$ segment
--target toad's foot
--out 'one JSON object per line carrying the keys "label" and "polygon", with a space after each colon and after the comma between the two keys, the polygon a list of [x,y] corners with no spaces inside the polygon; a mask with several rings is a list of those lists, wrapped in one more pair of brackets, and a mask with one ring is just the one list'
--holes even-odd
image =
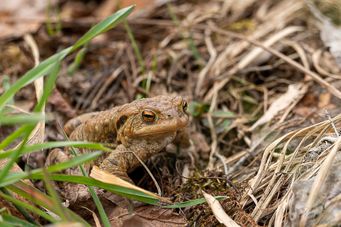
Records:
{"label": "toad's foot", "polygon": [[[83,202],[88,201],[91,197],[91,196],[86,185],[69,183],[67,182],[61,182],[56,185],[58,190],[62,196],[64,198],[70,202],[70,204],[74,204],[76,202]],[[56,148],[50,152],[46,160],[45,165],[47,167],[55,164],[65,162],[69,160],[69,156],[62,150],[58,148]],[[65,174],[72,175],[82,175],[78,166],[73,168],[67,169],[63,171]]]}
{"label": "toad's foot", "polygon": [[132,153],[127,150],[123,145],[118,145],[114,151],[110,153],[108,157],[106,157],[100,165],[99,168],[128,182],[132,184],[134,184],[134,183],[130,178],[127,173],[127,171],[131,168],[132,160],[132,159],[136,159],[134,158]]}

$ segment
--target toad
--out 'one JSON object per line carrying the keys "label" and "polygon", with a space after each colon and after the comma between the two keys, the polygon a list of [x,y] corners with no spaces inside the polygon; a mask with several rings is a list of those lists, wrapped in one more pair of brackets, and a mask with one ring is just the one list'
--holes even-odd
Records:
{"label": "toad", "polygon": [[[87,171],[94,165],[99,166],[100,169],[108,172],[119,177],[124,180],[132,182],[128,174],[141,164],[138,158],[143,162],[147,161],[149,158],[158,153],[169,144],[176,140],[183,144],[188,144],[188,136],[184,130],[188,123],[189,118],[186,112],[187,107],[187,103],[181,96],[156,96],[158,97],[140,99],[124,105],[116,107],[106,111],[84,114],[69,121],[64,127],[66,133],[71,140],[95,142],[102,143],[111,148],[113,152],[107,152],[88,166]],[[71,203],[77,201],[91,198],[85,185],[79,185],[63,183],[64,187],[60,190],[63,196],[68,199]],[[71,156],[69,149],[54,149],[49,155],[46,161],[47,165],[68,160]],[[66,170],[66,174],[81,175],[78,167]],[[89,150],[81,149],[80,153],[89,152]]]}

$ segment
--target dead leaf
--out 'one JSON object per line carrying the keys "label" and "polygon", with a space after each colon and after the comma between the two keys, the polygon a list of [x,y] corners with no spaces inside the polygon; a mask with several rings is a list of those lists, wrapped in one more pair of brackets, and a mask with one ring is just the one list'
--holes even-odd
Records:
{"label": "dead leaf", "polygon": [[217,200],[212,196],[211,195],[206,193],[203,190],[202,192],[203,194],[205,199],[212,210],[213,213],[217,220],[221,223],[228,227],[241,227],[235,221],[226,214],[218,200]]}
{"label": "dead leaf", "polygon": [[96,166],[93,166],[92,171],[91,169],[90,177],[91,177],[97,180],[107,183],[117,185],[135,190],[136,190],[151,196],[154,197],[154,198],[167,203],[171,203],[169,200],[163,197],[161,197],[153,193],[143,189],[126,181],[125,181],[118,177],[100,169]]}
{"label": "dead leaf", "polygon": [[287,92],[279,97],[279,98],[272,103],[270,107],[264,114],[260,119],[251,126],[250,130],[254,130],[255,128],[268,122],[274,118],[280,111],[284,110],[302,98],[307,91],[308,87],[307,85],[300,83],[295,84],[289,85]]}
{"label": "dead leaf", "polygon": [[305,106],[301,106],[301,107],[296,108],[293,110],[293,114],[294,113],[300,116],[305,117],[309,116],[310,115],[317,110],[314,108],[309,107]]}
{"label": "dead leaf", "polygon": [[185,218],[180,215],[176,213],[171,209],[163,209],[159,207],[153,206],[144,206],[136,208],[133,213],[129,213],[127,209],[119,207],[114,207],[108,216],[111,221],[112,226],[117,227],[122,227],[120,226],[129,227],[133,227],[137,226],[144,227],[162,227],[181,226],[185,226],[187,223]]}
{"label": "dead leaf", "polygon": [[323,108],[329,105],[330,105],[331,99],[331,94],[326,92],[327,93],[324,93],[320,94],[319,99],[318,106],[319,108]]}
{"label": "dead leaf", "polygon": [[96,212],[93,211],[86,207],[82,207],[85,209],[90,212],[94,220],[95,224],[96,227],[101,227],[101,223],[96,213]]}

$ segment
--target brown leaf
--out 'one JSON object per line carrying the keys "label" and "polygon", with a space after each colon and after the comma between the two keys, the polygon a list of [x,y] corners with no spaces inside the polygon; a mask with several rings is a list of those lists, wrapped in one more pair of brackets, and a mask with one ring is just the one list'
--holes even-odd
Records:
{"label": "brown leaf", "polygon": [[214,215],[218,221],[226,226],[233,227],[240,227],[232,218],[227,215],[218,200],[217,200],[211,195],[202,191],[203,194],[206,201],[212,210],[212,211]]}
{"label": "brown leaf", "polygon": [[293,110],[293,114],[294,113],[303,117],[306,117],[310,115],[317,110],[314,108],[309,107],[305,106],[301,106],[301,107],[296,108]]}
{"label": "brown leaf", "polygon": [[329,105],[330,105],[331,99],[331,94],[326,92],[321,94],[320,93],[319,98],[318,107],[320,108],[324,108]]}
{"label": "brown leaf", "polygon": [[103,182],[128,188],[139,191],[148,195],[154,197],[154,198],[167,203],[170,203],[170,201],[166,198],[159,196],[151,192],[145,190],[141,188],[126,181],[125,181],[118,177],[100,169],[96,166],[93,166],[92,171],[91,169],[90,177]]}
{"label": "brown leaf", "polygon": [[135,209],[131,215],[126,209],[119,207],[115,207],[109,215],[109,218],[111,221],[112,226],[119,227],[119,226],[132,227],[136,226],[145,227],[154,227],[181,226],[185,226],[187,222],[185,218],[174,212],[170,209],[163,209],[159,207],[153,206],[143,206]]}

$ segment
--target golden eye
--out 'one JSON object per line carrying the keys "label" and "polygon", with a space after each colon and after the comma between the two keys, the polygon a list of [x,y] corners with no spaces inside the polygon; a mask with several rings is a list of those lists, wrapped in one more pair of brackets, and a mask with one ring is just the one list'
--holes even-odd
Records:
{"label": "golden eye", "polygon": [[149,110],[144,110],[142,113],[142,115],[143,121],[148,122],[154,122],[156,118],[156,114],[153,111]]}
{"label": "golden eye", "polygon": [[188,111],[187,110],[188,105],[186,101],[182,101],[182,107],[184,112]]}

